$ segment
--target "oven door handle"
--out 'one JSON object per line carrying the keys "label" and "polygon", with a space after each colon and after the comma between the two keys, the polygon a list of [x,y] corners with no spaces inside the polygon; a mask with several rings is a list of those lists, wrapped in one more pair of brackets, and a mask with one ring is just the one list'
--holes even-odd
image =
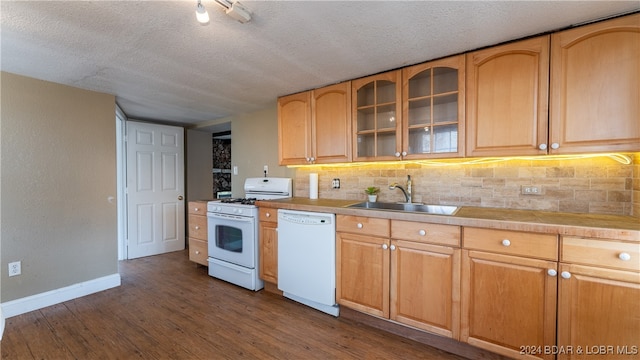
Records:
{"label": "oven door handle", "polygon": [[254,218],[250,217],[239,216],[227,214],[210,213],[207,213],[207,217],[210,218],[214,218],[244,222],[252,222]]}

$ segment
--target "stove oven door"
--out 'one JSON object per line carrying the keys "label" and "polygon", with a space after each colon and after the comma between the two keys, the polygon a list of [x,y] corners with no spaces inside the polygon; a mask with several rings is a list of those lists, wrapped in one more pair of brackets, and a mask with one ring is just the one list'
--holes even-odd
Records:
{"label": "stove oven door", "polygon": [[255,226],[256,222],[255,218],[240,216],[212,213],[208,213],[208,249],[209,257],[228,262],[241,266],[252,269],[256,267],[256,244],[255,240],[256,232]]}

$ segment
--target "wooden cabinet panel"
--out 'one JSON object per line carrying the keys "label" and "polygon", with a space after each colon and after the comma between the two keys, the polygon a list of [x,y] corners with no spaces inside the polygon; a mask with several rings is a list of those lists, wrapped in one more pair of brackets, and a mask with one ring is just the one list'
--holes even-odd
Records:
{"label": "wooden cabinet panel", "polygon": [[526,346],[542,347],[555,344],[556,334],[556,318],[557,276],[548,275],[548,270],[557,271],[557,262],[474,251],[462,250],[462,283],[461,340],[473,345],[490,351],[517,359],[537,358],[554,359],[554,354],[537,354],[533,356],[521,354],[521,347]]}
{"label": "wooden cabinet panel", "polygon": [[268,208],[260,207],[259,210],[259,221],[262,222],[276,222],[277,224],[277,209],[275,208]]}
{"label": "wooden cabinet panel", "polygon": [[347,232],[359,234],[365,234],[388,238],[390,231],[390,221],[386,219],[374,218],[357,216],[343,215],[338,214],[336,217],[336,231],[343,232]]}
{"label": "wooden cabinet panel", "polygon": [[189,250],[189,260],[202,265],[208,266],[208,229],[206,212],[207,214],[207,201],[188,201],[188,222],[187,235]]}
{"label": "wooden cabinet panel", "polygon": [[557,235],[492,229],[465,227],[463,231],[463,247],[466,248],[506,254],[533,257],[558,261],[558,242]]}
{"label": "wooden cabinet panel", "polygon": [[351,161],[351,82],[345,82],[318,89],[312,90],[311,107],[312,135],[312,156],[315,158],[314,163],[326,163],[347,162]]}
{"label": "wooden cabinet panel", "polygon": [[277,284],[278,274],[278,246],[277,223],[269,221],[265,222],[261,221],[259,227],[259,275],[262,280],[275,284]]}
{"label": "wooden cabinet panel", "polygon": [[205,216],[189,214],[188,219],[188,237],[203,240],[207,240],[208,236],[207,225],[207,217]]}
{"label": "wooden cabinet panel", "polygon": [[552,35],[551,48],[550,144],[550,153],[555,154],[600,151],[640,151],[640,13],[627,16],[559,32]]}
{"label": "wooden cabinet panel", "polygon": [[466,114],[467,122],[466,139],[467,143],[466,156],[505,156],[546,154],[548,127],[549,35],[480,50],[467,54]]}
{"label": "wooden cabinet panel", "polygon": [[278,143],[279,159],[279,165],[285,165],[307,164],[307,160],[311,155],[311,118],[310,105],[311,103],[310,92],[306,92],[285,96],[278,99],[278,133],[279,139]]}
{"label": "wooden cabinet panel", "polygon": [[192,261],[202,265],[208,266],[208,242],[206,241],[196,239],[192,238],[189,238],[189,257],[190,261]]}
{"label": "wooden cabinet panel", "polygon": [[391,245],[390,319],[440,335],[458,339],[459,335],[460,313],[460,249],[398,240],[392,240]]}
{"label": "wooden cabinet panel", "polygon": [[419,242],[446,245],[458,247],[460,244],[460,237],[461,231],[459,226],[423,223],[411,221],[391,220],[391,238]]}
{"label": "wooden cabinet panel", "polygon": [[[640,358],[638,338],[640,333],[640,275],[636,272],[622,271],[570,264],[560,264],[561,277],[559,281],[558,325],[558,345],[566,349],[571,346],[573,353],[558,354],[558,359],[632,359]],[[582,351],[578,352],[580,346]]]}
{"label": "wooden cabinet panel", "polygon": [[621,269],[621,270],[640,271],[640,244],[623,242],[612,240],[580,238],[564,236],[562,237],[561,254],[561,261],[569,263],[590,265]]}
{"label": "wooden cabinet panel", "polygon": [[336,297],[339,304],[376,316],[389,318],[389,269],[390,263],[388,249],[388,239],[363,235],[337,232],[336,236],[337,240],[336,255],[337,276]]}

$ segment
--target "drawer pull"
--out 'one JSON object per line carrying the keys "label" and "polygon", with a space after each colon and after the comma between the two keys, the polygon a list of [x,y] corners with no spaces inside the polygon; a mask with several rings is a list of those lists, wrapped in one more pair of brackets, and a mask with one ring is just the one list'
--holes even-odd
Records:
{"label": "drawer pull", "polygon": [[510,240],[506,239],[503,239],[505,240],[501,240],[503,241],[501,242],[503,246],[507,247],[511,245],[511,244]]}
{"label": "drawer pull", "polygon": [[555,277],[557,275],[557,271],[554,269],[550,269],[547,271],[548,275],[549,275],[553,277]]}
{"label": "drawer pull", "polygon": [[199,211],[199,208],[194,208],[194,211],[197,212]]}
{"label": "drawer pull", "polygon": [[562,273],[561,271],[561,277],[565,279],[570,279],[572,275],[571,274],[571,273],[567,271],[563,271]]}
{"label": "drawer pull", "polygon": [[267,212],[265,215],[268,219],[271,215],[270,214],[270,213]]}
{"label": "drawer pull", "polygon": [[199,230],[201,228],[199,226],[195,226],[195,230]]}
{"label": "drawer pull", "polygon": [[357,226],[357,228],[362,229],[363,228],[363,224],[362,223],[358,223]]}
{"label": "drawer pull", "polygon": [[420,236],[424,236],[426,235],[426,231],[422,229],[420,230],[418,231],[420,232],[418,232]]}
{"label": "drawer pull", "polygon": [[618,256],[620,260],[625,261],[629,261],[631,258],[630,254],[625,252],[621,253]]}
{"label": "drawer pull", "polygon": [[386,250],[387,248],[388,250],[388,245],[386,244],[382,244],[382,249]]}

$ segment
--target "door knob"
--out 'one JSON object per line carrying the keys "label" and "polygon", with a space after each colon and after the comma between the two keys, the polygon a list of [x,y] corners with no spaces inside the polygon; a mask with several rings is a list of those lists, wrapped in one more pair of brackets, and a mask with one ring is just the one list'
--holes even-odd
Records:
{"label": "door knob", "polygon": [[183,200],[183,196],[178,196],[178,200]]}

